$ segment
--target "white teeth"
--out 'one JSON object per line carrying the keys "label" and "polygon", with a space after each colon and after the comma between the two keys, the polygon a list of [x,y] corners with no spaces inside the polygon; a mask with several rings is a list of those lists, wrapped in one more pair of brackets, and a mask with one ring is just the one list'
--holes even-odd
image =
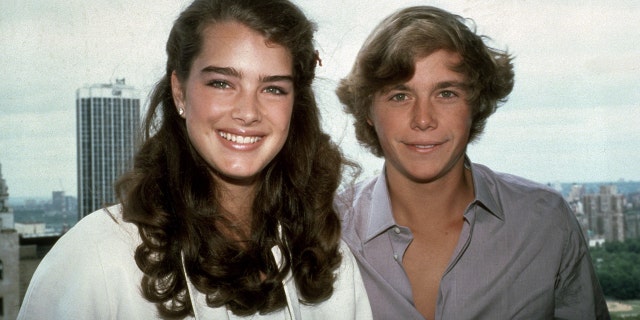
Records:
{"label": "white teeth", "polygon": [[432,148],[435,146],[433,145],[415,145],[416,148],[425,149]]}
{"label": "white teeth", "polygon": [[261,138],[260,137],[256,137],[242,136],[232,134],[225,132],[219,132],[219,135],[223,138],[232,142],[242,144],[252,144],[257,142],[261,140]]}

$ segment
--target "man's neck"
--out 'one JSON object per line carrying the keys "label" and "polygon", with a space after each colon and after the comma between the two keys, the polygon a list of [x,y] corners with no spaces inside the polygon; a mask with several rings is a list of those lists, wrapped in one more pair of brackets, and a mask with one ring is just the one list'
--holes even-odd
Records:
{"label": "man's neck", "polygon": [[430,226],[435,227],[449,224],[456,221],[460,221],[466,208],[474,199],[474,190],[471,171],[462,165],[449,172],[445,177],[429,182],[418,182],[402,177],[387,177],[387,182],[394,218],[399,224],[409,226]]}

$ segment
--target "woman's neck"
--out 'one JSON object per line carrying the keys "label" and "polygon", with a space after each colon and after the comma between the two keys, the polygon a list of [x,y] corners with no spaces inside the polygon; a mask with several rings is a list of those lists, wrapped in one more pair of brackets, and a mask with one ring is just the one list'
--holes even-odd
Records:
{"label": "woman's neck", "polygon": [[225,219],[223,219],[224,223],[220,227],[228,238],[242,241],[250,239],[253,217],[253,205],[255,197],[256,184],[246,185],[241,185],[229,183],[225,181],[217,181],[217,198],[222,210]]}

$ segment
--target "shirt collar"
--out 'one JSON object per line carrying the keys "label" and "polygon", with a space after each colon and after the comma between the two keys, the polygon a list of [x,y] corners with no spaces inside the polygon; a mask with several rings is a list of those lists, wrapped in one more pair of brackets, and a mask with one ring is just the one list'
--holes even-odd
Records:
{"label": "shirt collar", "polygon": [[390,202],[386,179],[386,172],[384,168],[379,176],[378,176],[371,193],[371,200],[369,209],[371,214],[368,215],[369,219],[364,240],[367,242],[377,236],[381,233],[396,225],[396,223],[393,217]]}
{"label": "shirt collar", "polygon": [[[474,187],[475,198],[473,202],[485,208],[490,213],[500,220],[504,220],[504,213],[496,198],[498,197],[495,184],[488,174],[488,168],[478,164],[472,163],[465,155],[465,167],[471,170]],[[472,212],[470,209],[467,213]]]}
{"label": "shirt collar", "polygon": [[[386,179],[386,171],[383,169],[381,174],[377,178],[371,194],[371,204],[368,224],[366,229],[365,242],[369,241],[390,228],[396,225],[392,213],[388,189]],[[504,214],[496,199],[496,195],[492,191],[496,189],[487,175],[485,167],[471,162],[469,158],[465,156],[465,167],[471,170],[474,186],[475,198],[473,202],[483,207],[490,213],[500,220],[504,220]],[[470,209],[467,214],[474,211]]]}

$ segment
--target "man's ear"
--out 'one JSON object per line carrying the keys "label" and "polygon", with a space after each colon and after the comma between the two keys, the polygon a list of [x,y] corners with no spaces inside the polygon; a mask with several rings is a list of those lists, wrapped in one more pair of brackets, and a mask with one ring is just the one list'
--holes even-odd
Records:
{"label": "man's ear", "polygon": [[176,110],[180,115],[184,117],[185,106],[184,99],[184,92],[181,84],[175,71],[173,71],[171,75],[171,87],[173,100],[175,105],[177,109]]}
{"label": "man's ear", "polygon": [[373,127],[373,123],[371,119],[369,118],[367,118],[367,123],[371,126]]}

